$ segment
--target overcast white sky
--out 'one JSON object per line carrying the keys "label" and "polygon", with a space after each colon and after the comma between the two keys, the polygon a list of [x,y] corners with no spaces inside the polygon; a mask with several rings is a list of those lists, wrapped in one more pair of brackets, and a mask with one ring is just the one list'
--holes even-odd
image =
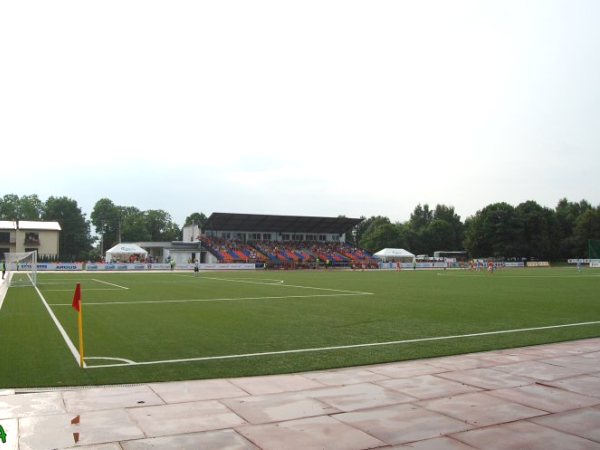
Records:
{"label": "overcast white sky", "polygon": [[561,197],[600,204],[600,1],[446,1],[161,1],[43,1],[0,2],[0,194],[38,194],[43,201],[52,195],[73,197],[88,215],[96,201],[106,196],[119,205],[166,210],[180,226],[186,216],[196,211],[335,216],[384,215],[404,222],[418,203],[453,205],[463,219],[492,202],[505,201],[514,205],[529,199],[553,208]]}

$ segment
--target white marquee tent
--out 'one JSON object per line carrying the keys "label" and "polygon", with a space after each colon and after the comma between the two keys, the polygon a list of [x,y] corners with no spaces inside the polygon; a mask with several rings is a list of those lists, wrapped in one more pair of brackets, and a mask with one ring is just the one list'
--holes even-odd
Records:
{"label": "white marquee tent", "polygon": [[119,260],[124,262],[128,262],[130,257],[133,255],[137,256],[142,259],[146,259],[148,252],[138,245],[133,243],[119,243],[107,251],[105,259],[107,263],[112,261]]}
{"label": "white marquee tent", "polygon": [[414,260],[415,255],[411,253],[404,249],[389,248],[385,248],[374,254],[375,257],[385,260],[392,259],[398,259],[403,258],[407,259]]}

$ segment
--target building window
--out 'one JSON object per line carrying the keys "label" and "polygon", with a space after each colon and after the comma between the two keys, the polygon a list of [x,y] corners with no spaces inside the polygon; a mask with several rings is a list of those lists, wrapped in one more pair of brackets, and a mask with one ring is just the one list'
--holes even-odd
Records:
{"label": "building window", "polygon": [[327,239],[326,235],[319,235],[319,241],[326,241]]}
{"label": "building window", "polygon": [[269,233],[263,233],[262,238],[263,240],[270,241],[271,239],[271,234]]}
{"label": "building window", "polygon": [[39,234],[35,232],[30,232],[25,234],[25,239],[24,244],[27,245],[40,245]]}
{"label": "building window", "polygon": [[282,241],[290,241],[290,235],[288,234],[282,234]]}
{"label": "building window", "polygon": [[10,232],[0,232],[0,243],[10,243]]}

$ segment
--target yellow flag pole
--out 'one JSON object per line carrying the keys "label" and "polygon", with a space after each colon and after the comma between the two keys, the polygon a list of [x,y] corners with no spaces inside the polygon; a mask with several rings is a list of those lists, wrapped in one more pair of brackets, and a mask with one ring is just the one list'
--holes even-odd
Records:
{"label": "yellow flag pole", "polygon": [[84,366],[84,351],[83,330],[83,326],[82,307],[82,303],[80,300],[79,305],[78,321],[79,337],[79,347],[80,363],[80,367],[83,368]]}

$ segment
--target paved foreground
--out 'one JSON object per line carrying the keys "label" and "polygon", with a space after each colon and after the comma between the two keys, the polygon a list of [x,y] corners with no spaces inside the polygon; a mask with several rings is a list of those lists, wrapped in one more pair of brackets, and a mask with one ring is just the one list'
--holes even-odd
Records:
{"label": "paved foreground", "polygon": [[0,442],[0,450],[84,448],[104,450],[165,449],[384,449],[542,449],[547,450],[600,449],[600,342],[599,338],[507,350],[328,371],[261,377],[162,383],[120,387],[80,388],[22,394],[0,390],[0,424],[6,432],[6,443]]}

